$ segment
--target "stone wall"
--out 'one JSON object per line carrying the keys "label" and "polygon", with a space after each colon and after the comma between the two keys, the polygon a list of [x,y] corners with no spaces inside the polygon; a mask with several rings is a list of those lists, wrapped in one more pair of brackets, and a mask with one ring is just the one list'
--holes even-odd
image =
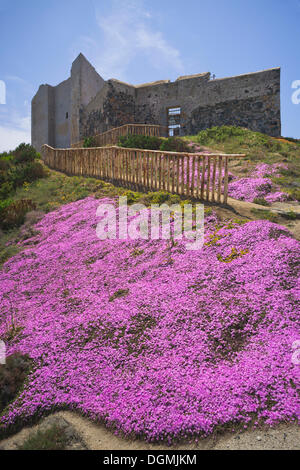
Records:
{"label": "stone wall", "polygon": [[181,135],[194,134],[203,129],[217,125],[233,125],[242,126],[274,136],[279,136],[281,132],[280,103],[280,68],[260,72],[222,79],[210,80],[210,74],[206,73],[184,77],[179,77],[175,82],[163,81],[138,86],[134,86],[113,80],[109,80],[106,87],[89,104],[82,114],[81,121],[81,136],[83,137],[103,132],[113,127],[128,123],[143,123],[167,125],[167,108],[181,106]]}
{"label": "stone wall", "polygon": [[181,135],[196,133],[203,129],[217,125],[239,125],[275,136],[280,136],[281,132],[280,103],[280,68],[224,79],[210,80],[210,73],[187,77],[181,77],[174,82],[137,88],[137,104],[146,103],[150,108],[156,124],[167,125],[167,108],[181,106]]}
{"label": "stone wall", "polygon": [[276,136],[280,136],[280,116],[277,111],[276,97],[266,95],[259,98],[253,98],[227,101],[216,103],[215,105],[201,106],[193,110],[190,116],[186,121],[182,131],[185,135],[193,135],[204,129],[209,128],[214,126],[231,125],[248,128],[254,131],[265,133],[269,135]]}
{"label": "stone wall", "polygon": [[104,81],[81,53],[72,65],[70,78],[55,87],[42,84],[32,101],[32,143],[38,150],[44,142],[55,147],[68,147],[86,137],[104,132],[112,128],[131,123],[167,125],[167,110],[171,107],[181,107],[180,126],[180,135],[194,134],[203,129],[217,125],[237,125],[274,136],[281,136],[280,97],[280,68],[272,69],[233,77],[211,80],[209,73],[180,77],[173,82],[166,80],[140,85],[131,85],[115,79]]}
{"label": "stone wall", "polygon": [[106,131],[112,128],[121,126],[125,124],[137,123],[146,124],[156,124],[157,119],[149,103],[144,103],[138,104],[136,98],[136,90],[134,86],[112,79],[107,81],[101,90],[86,108],[82,108],[80,118],[81,138],[101,133]]}
{"label": "stone wall", "polygon": [[52,146],[55,146],[54,124],[55,118],[55,95],[53,87],[46,85],[41,85],[37,93],[32,101],[31,126],[31,137],[32,145],[39,151],[44,143],[48,143]]}
{"label": "stone wall", "polygon": [[71,78],[61,83],[57,86],[53,88],[55,95],[55,108],[54,125],[55,147],[66,148],[70,147],[70,120],[71,98],[70,94]]}
{"label": "stone wall", "polygon": [[81,139],[81,131],[80,120],[81,110],[88,105],[88,104],[102,88],[104,86],[105,82],[82,54],[80,54],[73,63],[71,70],[71,114],[70,137],[71,144]]}

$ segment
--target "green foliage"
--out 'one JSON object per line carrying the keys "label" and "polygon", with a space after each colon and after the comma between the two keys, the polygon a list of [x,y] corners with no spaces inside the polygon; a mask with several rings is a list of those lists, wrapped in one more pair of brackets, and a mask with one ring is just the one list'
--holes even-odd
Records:
{"label": "green foliage", "polygon": [[137,135],[131,135],[129,134],[125,136],[121,136],[118,141],[118,144],[120,147],[131,148],[147,149],[154,150],[159,150],[162,140],[160,137],[151,136]]}
{"label": "green foliage", "polygon": [[85,137],[84,140],[83,147],[86,148],[95,147],[97,146],[95,138],[92,136],[88,137]]}
{"label": "green foliage", "polygon": [[118,141],[118,145],[122,147],[129,148],[136,148],[153,150],[157,150],[179,152],[191,152],[187,142],[179,137],[174,137],[164,138],[152,136],[136,135],[127,135],[125,136],[121,136]]}
{"label": "green foliage", "polygon": [[64,450],[68,443],[68,437],[64,429],[60,425],[54,424],[46,430],[39,430],[35,433],[27,438],[23,444],[18,447],[18,450]]}
{"label": "green foliage", "polygon": [[10,403],[16,398],[21,389],[28,374],[29,374],[32,362],[29,356],[18,353],[14,353],[6,359],[6,364],[0,365],[0,412],[4,410],[7,406]]}
{"label": "green foliage", "polygon": [[12,196],[16,189],[25,183],[29,183],[38,179],[46,177],[48,174],[43,165],[39,162],[40,156],[31,145],[22,143],[13,151],[8,154],[7,152],[0,153],[0,200],[6,199],[10,196]]}
{"label": "green foliage", "polygon": [[4,182],[0,187],[0,203],[1,201],[1,200],[6,198],[10,196],[12,193],[14,188],[12,182]]}
{"label": "green foliage", "polygon": [[285,139],[276,139],[265,134],[254,132],[248,129],[234,126],[218,126],[203,130],[196,135],[189,138],[199,144],[211,147],[217,150],[221,150],[227,153],[246,153],[251,160],[262,160],[268,163],[281,162],[283,157],[291,161],[299,160],[300,150],[300,146],[295,142]]}
{"label": "green foliage", "polygon": [[256,204],[262,205],[265,206],[269,206],[270,204],[262,197],[256,197],[258,198],[254,198],[253,202]]}
{"label": "green foliage", "polygon": [[253,214],[260,219],[267,220],[271,221],[269,222],[277,223],[278,221],[278,215],[268,210],[262,209],[258,209],[255,208],[251,209],[252,214]]}
{"label": "green foliage", "polygon": [[239,147],[243,147],[259,149],[266,151],[278,152],[281,148],[281,143],[270,137],[262,133],[250,131],[249,129],[233,126],[222,126],[218,127],[216,126],[202,131],[198,133],[194,140],[199,144],[208,146],[216,144],[232,143]]}
{"label": "green foliage", "polygon": [[0,200],[0,214],[2,214],[4,210],[8,207],[9,207],[9,205],[13,203],[13,200],[11,199],[6,199],[4,200]]}
{"label": "green foliage", "polygon": [[11,166],[10,160],[5,158],[0,158],[0,170],[1,172],[8,171]]}
{"label": "green foliage", "polygon": [[291,210],[291,211],[286,212],[282,214],[284,218],[291,220],[296,220],[297,218],[297,213],[295,213],[295,212]]}
{"label": "green foliage", "polygon": [[32,162],[37,158],[37,154],[35,149],[29,144],[21,143],[13,152],[14,158],[15,156],[14,160],[16,164],[20,164]]}
{"label": "green foliage", "polygon": [[291,188],[287,188],[286,191],[291,197],[291,198],[296,200],[300,202],[300,189],[296,188],[290,189]]}
{"label": "green foliage", "polygon": [[170,193],[162,191],[158,191],[154,192],[150,192],[143,198],[146,203],[151,204],[159,204],[159,205],[167,202],[170,204],[179,204],[181,200],[179,196],[178,195],[174,195]]}
{"label": "green foliage", "polygon": [[129,190],[130,191],[127,191],[122,195],[127,197],[127,202],[128,204],[132,204],[137,203],[140,197],[139,193],[134,192]]}
{"label": "green foliage", "polygon": [[179,137],[170,137],[166,139],[163,139],[161,144],[160,146],[160,150],[167,151],[179,152],[183,152],[187,153],[191,151],[188,145],[187,141],[184,140]]}
{"label": "green foliage", "polygon": [[12,184],[14,188],[21,186],[26,182],[31,182],[37,179],[42,178],[47,176],[47,172],[41,163],[36,161],[33,161],[26,164],[21,164],[14,167],[9,170],[8,175],[8,181]]}

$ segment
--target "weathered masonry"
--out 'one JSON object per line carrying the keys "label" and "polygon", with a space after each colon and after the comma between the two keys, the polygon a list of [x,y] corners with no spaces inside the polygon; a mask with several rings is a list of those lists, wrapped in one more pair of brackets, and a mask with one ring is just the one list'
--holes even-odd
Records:
{"label": "weathered masonry", "polygon": [[169,135],[183,135],[194,134],[204,129],[217,125],[237,125],[274,136],[281,136],[280,97],[280,67],[259,72],[219,79],[211,79],[208,73],[180,77],[173,82],[165,80],[139,85],[131,85],[115,79],[104,80],[81,53],[73,63],[70,77],[56,86],[42,85],[32,100],[32,144],[39,150],[44,143],[56,148],[67,148],[84,137],[102,133],[110,129],[131,123],[154,124],[167,127]]}

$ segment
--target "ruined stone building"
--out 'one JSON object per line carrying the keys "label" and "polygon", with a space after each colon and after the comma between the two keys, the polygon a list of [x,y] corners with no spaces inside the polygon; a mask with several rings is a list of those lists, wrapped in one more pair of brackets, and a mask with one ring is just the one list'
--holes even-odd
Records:
{"label": "ruined stone building", "polygon": [[280,68],[276,68],[227,78],[211,79],[210,72],[180,77],[173,82],[164,80],[138,85],[131,85],[115,79],[104,80],[81,53],[72,64],[70,77],[56,86],[42,85],[32,100],[32,144],[38,151],[45,142],[54,147],[66,148],[82,139],[128,123],[157,124],[167,127],[169,135],[188,135],[216,125],[233,125],[245,127],[274,136],[281,136],[280,95]]}

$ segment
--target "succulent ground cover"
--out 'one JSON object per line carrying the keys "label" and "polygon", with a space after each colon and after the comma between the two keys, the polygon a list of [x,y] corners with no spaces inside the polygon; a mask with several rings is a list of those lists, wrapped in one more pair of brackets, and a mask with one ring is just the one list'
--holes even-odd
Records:
{"label": "succulent ground cover", "polygon": [[271,177],[281,178],[281,169],[287,170],[287,165],[281,164],[276,164],[259,163],[247,178],[232,178],[232,180],[229,184],[228,191],[230,196],[236,199],[243,200],[250,202],[254,202],[258,199],[264,199],[269,204],[276,202],[282,202],[290,200],[291,196],[285,192],[282,192],[277,184],[274,184]]}
{"label": "succulent ground cover", "polygon": [[153,441],[207,435],[217,428],[268,424],[299,419],[299,366],[292,362],[292,345],[299,337],[299,271],[300,245],[285,228],[267,221],[255,221],[242,224],[228,221],[222,223],[212,214],[206,218],[206,243],[201,251],[187,251],[182,241],[154,240],[99,240],[96,235],[96,210],[100,202],[92,196],[66,205],[47,214],[37,223],[32,245],[6,262],[0,274],[0,337],[6,340],[9,355],[19,353],[32,358],[33,366],[19,397],[6,408],[1,418],[1,432],[6,432],[11,426],[26,422],[51,410],[68,407],[101,421],[116,432]]}

